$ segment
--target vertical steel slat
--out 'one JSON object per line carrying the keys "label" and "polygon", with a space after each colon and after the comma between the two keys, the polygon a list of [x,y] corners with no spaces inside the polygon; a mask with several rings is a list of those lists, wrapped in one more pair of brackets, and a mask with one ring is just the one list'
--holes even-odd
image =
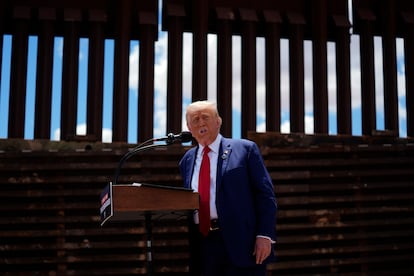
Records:
{"label": "vertical steel slat", "polygon": [[352,121],[351,114],[352,116],[351,103],[351,89],[350,66],[350,36],[349,32],[350,24],[348,19],[343,16],[335,16],[333,18],[335,26],[335,39],[336,45],[335,49],[336,59],[336,72],[341,72],[340,74],[336,74],[337,96],[337,134],[345,134],[352,135]]}
{"label": "vertical steel slat", "polygon": [[183,18],[185,14],[184,7],[177,5],[172,5],[168,7],[168,22],[169,26],[168,47],[167,83],[167,127],[166,132],[177,132],[181,130],[182,126],[182,76],[183,42]]}
{"label": "vertical steel slat", "polygon": [[290,88],[290,131],[294,133],[304,133],[304,60],[304,56],[303,52],[304,48],[303,44],[304,38],[304,28],[305,20],[301,14],[292,13],[288,14],[289,28],[289,66]]}
{"label": "vertical steel slat", "polygon": [[203,100],[207,99],[207,42],[208,8],[208,1],[192,1],[192,5],[193,43],[193,64],[192,87],[192,100]]}
{"label": "vertical steel slat", "polygon": [[241,104],[242,108],[241,113],[241,137],[246,138],[249,131],[256,131],[256,120],[257,116],[256,111],[256,85],[257,81],[256,70],[256,26],[257,16],[254,10],[250,10],[240,9],[239,11],[242,22],[241,27],[242,39],[241,43],[242,57],[242,66],[241,73],[242,71]]}
{"label": "vertical steel slat", "polygon": [[62,86],[61,109],[61,140],[71,140],[76,136],[77,114],[78,80],[79,58],[79,22],[81,19],[81,10],[76,10],[68,9],[64,11],[65,15],[65,29],[63,51]]}
{"label": "vertical steel slat", "polygon": [[405,67],[405,71],[406,79],[405,77],[406,91],[406,110],[407,120],[406,124],[408,137],[414,137],[414,53],[412,49],[414,49],[414,13],[403,13],[402,15],[404,23],[404,31],[403,29],[404,37],[404,45]]}
{"label": "vertical steel slat", "polygon": [[281,96],[280,81],[281,77],[280,75],[281,71],[280,66],[280,31],[282,19],[279,13],[275,11],[264,11],[264,18],[266,22],[265,39],[265,58],[266,90],[266,131],[273,131],[280,132],[281,116]]}
{"label": "vertical steel slat", "polygon": [[217,41],[217,106],[222,120],[221,133],[228,137],[232,137],[232,71],[232,22],[234,19],[234,14],[231,9],[221,8],[216,8],[218,28]]}
{"label": "vertical steel slat", "polygon": [[103,86],[104,64],[104,45],[105,41],[104,28],[104,24],[107,20],[107,14],[103,11],[89,11],[89,19],[90,25],[89,32],[88,79],[87,102],[87,125],[86,134],[93,137],[98,141],[102,141],[103,113]]}
{"label": "vertical steel slat", "polygon": [[319,133],[328,134],[328,98],[327,75],[327,0],[317,0],[319,1],[314,1],[311,10],[312,18],[313,48],[312,46],[313,56],[313,102],[314,124],[314,133]]}
{"label": "vertical steel slat", "polygon": [[128,101],[129,79],[129,66],[130,44],[131,22],[131,0],[127,0],[125,1],[120,1],[116,8],[117,8],[116,15],[116,29],[114,63],[114,79],[113,102],[113,134],[112,132],[113,141],[126,142],[128,134]]}
{"label": "vertical steel slat", "polygon": [[362,115],[362,134],[367,135],[371,135],[376,128],[376,117],[375,94],[375,82],[374,59],[373,25],[373,21],[375,20],[375,15],[368,10],[358,11],[361,19],[360,52],[361,58],[361,93]]}
{"label": "vertical steel slat", "polygon": [[10,138],[24,138],[25,117],[26,107],[26,95],[27,73],[28,40],[28,26],[31,12],[29,7],[16,7],[13,11],[13,15],[15,19],[13,32],[12,43],[10,88],[9,105],[8,136]]}
{"label": "vertical steel slat", "polygon": [[36,81],[35,112],[35,116],[34,139],[50,139],[51,126],[52,94],[53,66],[54,38],[54,23],[56,19],[56,10],[52,8],[39,8],[40,30],[38,40],[37,70]]}
{"label": "vertical steel slat", "polygon": [[138,111],[138,141],[142,142],[152,137],[153,137],[154,121],[154,73],[155,51],[155,45],[154,45],[156,38],[157,26],[155,21],[155,24],[147,25],[142,25],[141,30],[140,48],[139,71],[139,88]]}
{"label": "vertical steel slat", "polygon": [[381,18],[383,26],[382,46],[383,52],[383,65],[384,87],[384,126],[386,130],[390,130],[394,136],[399,136],[398,111],[398,102],[397,79],[396,41],[396,24],[395,1],[383,1],[381,7],[383,15]]}

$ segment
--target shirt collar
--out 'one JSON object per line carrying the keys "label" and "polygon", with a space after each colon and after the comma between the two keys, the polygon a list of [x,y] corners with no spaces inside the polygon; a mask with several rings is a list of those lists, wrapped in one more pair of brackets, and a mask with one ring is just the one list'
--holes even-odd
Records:
{"label": "shirt collar", "polygon": [[[219,133],[214,141],[209,145],[208,146],[212,152],[216,153],[218,154],[220,146],[222,135]],[[204,147],[200,145],[200,152],[203,152]]]}

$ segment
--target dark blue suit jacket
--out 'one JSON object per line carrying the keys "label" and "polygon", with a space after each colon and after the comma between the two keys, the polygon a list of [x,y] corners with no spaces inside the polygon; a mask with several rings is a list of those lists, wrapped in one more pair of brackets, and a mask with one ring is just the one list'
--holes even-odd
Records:
{"label": "dark blue suit jacket", "polygon": [[[277,206],[272,181],[264,165],[262,157],[258,148],[254,142],[243,139],[229,139],[222,137],[217,167],[216,186],[216,203],[220,226],[230,258],[234,264],[241,267],[255,265],[255,258],[252,254],[254,249],[255,240],[257,235],[264,235],[276,240],[276,235],[275,231]],[[184,182],[184,187],[191,188],[191,182],[198,146],[187,151],[180,162],[180,169]],[[267,262],[273,260],[273,251]]]}

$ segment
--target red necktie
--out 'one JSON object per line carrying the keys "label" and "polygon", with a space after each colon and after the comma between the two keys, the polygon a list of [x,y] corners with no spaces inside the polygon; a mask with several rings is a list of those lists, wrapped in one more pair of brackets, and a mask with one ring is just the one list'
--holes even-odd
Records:
{"label": "red necktie", "polygon": [[210,147],[205,147],[203,151],[203,155],[199,175],[199,185],[198,189],[200,197],[199,216],[199,224],[200,232],[205,236],[207,236],[210,226],[210,160],[208,154]]}

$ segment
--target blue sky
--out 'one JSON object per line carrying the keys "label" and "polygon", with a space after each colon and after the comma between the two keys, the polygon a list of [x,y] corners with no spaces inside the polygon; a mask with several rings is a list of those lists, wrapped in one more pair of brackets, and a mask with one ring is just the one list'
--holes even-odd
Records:
{"label": "blue sky", "polygon": [[[156,51],[155,78],[154,121],[154,136],[158,137],[170,132],[179,132],[179,130],[166,130],[166,94],[167,48],[168,34],[160,31],[158,40],[155,46]],[[114,44],[113,40],[107,40],[105,44],[104,85],[103,142],[111,142],[112,112],[113,62]],[[51,140],[60,140],[60,112],[63,38],[55,37],[54,57],[51,135]],[[132,41],[130,55],[129,125],[128,142],[137,143],[138,64],[139,60],[139,41]],[[34,110],[36,71],[37,37],[29,37],[26,110],[25,139],[33,139],[34,127]],[[361,119],[359,45],[358,36],[351,36],[351,78],[353,135],[361,135]],[[10,61],[12,45],[10,35],[4,35],[3,58],[0,91],[0,138],[7,138],[8,110],[10,70]],[[88,39],[80,39],[78,96],[77,135],[86,134],[86,107]],[[241,83],[240,78],[241,56],[240,37],[234,36],[233,41],[233,137],[240,138],[240,110],[241,102],[240,97]],[[289,84],[288,41],[281,39],[281,133],[289,133]],[[264,43],[264,39],[257,38],[257,132],[265,131]],[[313,134],[312,85],[312,43],[307,40],[304,44],[305,70],[305,133]],[[336,110],[335,47],[334,43],[328,43],[328,86],[329,118],[329,134],[336,134]],[[381,39],[375,37],[376,98],[377,120],[377,130],[384,130],[382,61]],[[400,136],[406,138],[405,87],[404,70],[403,41],[397,39],[398,81]],[[183,112],[185,107],[191,100],[192,35],[186,33],[183,37],[183,50],[185,54],[183,58]],[[216,35],[208,35],[208,99],[216,100]],[[183,130],[187,129],[183,119]]]}

